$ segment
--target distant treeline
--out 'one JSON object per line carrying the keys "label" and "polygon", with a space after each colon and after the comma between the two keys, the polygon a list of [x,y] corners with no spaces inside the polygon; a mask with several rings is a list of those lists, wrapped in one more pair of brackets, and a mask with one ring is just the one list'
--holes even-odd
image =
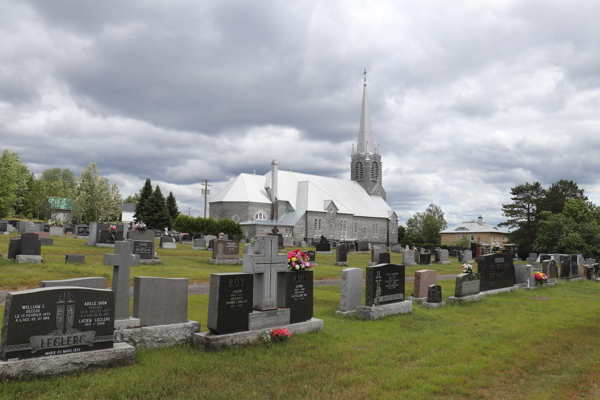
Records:
{"label": "distant treeline", "polygon": [[211,235],[217,235],[222,232],[229,235],[229,239],[235,234],[240,240],[242,236],[242,230],[240,224],[230,219],[221,219],[217,220],[213,218],[193,217],[185,215],[179,215],[175,220],[173,227],[175,230],[191,234],[200,233]]}

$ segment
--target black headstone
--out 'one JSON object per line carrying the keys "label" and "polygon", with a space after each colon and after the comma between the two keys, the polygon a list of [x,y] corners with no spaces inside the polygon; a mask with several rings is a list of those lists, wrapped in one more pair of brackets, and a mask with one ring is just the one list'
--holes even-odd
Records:
{"label": "black headstone", "polygon": [[50,228],[51,227],[47,224],[45,224],[43,228],[43,232],[49,232]]}
{"label": "black headstone", "polygon": [[21,238],[19,237],[14,237],[9,241],[8,254],[8,259],[15,259],[17,255],[21,254]]}
{"label": "black headstone", "polygon": [[89,236],[89,226],[77,226],[77,230],[76,235],[79,236]]}
{"label": "black headstone", "polygon": [[360,242],[358,242],[358,251],[364,252],[365,251],[369,251],[369,249],[368,242],[364,241]]}
{"label": "black headstone", "polygon": [[323,236],[322,235],[320,240],[316,245],[316,251],[323,251],[323,252],[327,251],[331,251],[331,248],[329,240]]}
{"label": "black headstone", "polygon": [[306,253],[308,257],[310,262],[315,262],[316,260],[316,252],[311,250],[309,251],[306,252]]}
{"label": "black headstone", "polygon": [[110,231],[108,229],[104,229],[99,231],[98,243],[109,244],[113,244],[114,242],[110,235]]}
{"label": "black headstone", "polygon": [[438,303],[442,302],[442,290],[440,285],[429,285],[428,290],[427,302],[430,303]]}
{"label": "black headstone", "polygon": [[57,355],[112,348],[114,337],[114,294],[112,290],[65,287],[59,288],[45,288],[7,293],[4,317],[4,332],[2,352],[2,360],[15,358],[22,359],[36,357]]}
{"label": "black headstone", "polygon": [[306,321],[311,319],[313,315],[313,271],[303,271],[293,272],[289,271],[284,273],[278,273],[278,281],[277,306],[280,308],[290,308],[290,323],[296,323]]}
{"label": "black headstone", "polygon": [[133,244],[133,254],[138,254],[140,255],[140,259],[152,259],[153,257],[153,242],[151,241],[135,241],[134,239]]}
{"label": "black headstone", "polygon": [[347,262],[348,260],[348,250],[346,245],[341,245],[336,248],[336,262]]}
{"label": "black headstone", "polygon": [[193,236],[188,234],[186,235],[184,235],[181,237],[181,241],[191,241],[193,240]]}
{"label": "black headstone", "polygon": [[37,256],[41,255],[41,242],[37,233],[25,233],[21,235],[21,253],[19,254],[26,255],[37,255]]}
{"label": "black headstone", "polygon": [[367,277],[366,281],[367,285],[365,300],[367,306],[381,305],[403,301],[405,298],[404,294],[405,286],[405,265],[381,264],[380,265],[370,266],[367,267]]}
{"label": "black headstone", "polygon": [[8,229],[8,224],[9,226],[8,222],[0,222],[0,232],[6,232]]}
{"label": "black headstone", "polygon": [[577,277],[579,276],[578,257],[577,255],[570,255],[569,258],[571,270],[570,275],[572,277]]}
{"label": "black headstone", "polygon": [[8,223],[12,225],[15,229],[17,228],[18,224],[21,221],[17,220],[8,220]]}
{"label": "black headstone", "polygon": [[512,259],[510,255],[505,253],[493,253],[480,256],[480,261],[478,264],[478,272],[480,276],[480,290],[485,291],[499,289],[512,286],[516,283],[514,267]]}
{"label": "black headstone", "polygon": [[422,265],[427,265],[431,264],[431,253],[424,253],[419,255],[419,264]]}
{"label": "black headstone", "polygon": [[389,264],[390,262],[390,253],[384,252],[383,253],[379,253],[379,263],[382,264]]}
{"label": "black headstone", "polygon": [[207,326],[210,331],[216,334],[222,334],[247,331],[249,324],[249,319],[248,315],[253,312],[253,274],[243,273],[220,273],[211,275],[211,279],[208,306],[208,317]]}
{"label": "black headstone", "polygon": [[561,277],[563,278],[567,278],[571,275],[571,271],[570,260],[569,256],[565,256],[561,255],[559,258],[561,267]]}

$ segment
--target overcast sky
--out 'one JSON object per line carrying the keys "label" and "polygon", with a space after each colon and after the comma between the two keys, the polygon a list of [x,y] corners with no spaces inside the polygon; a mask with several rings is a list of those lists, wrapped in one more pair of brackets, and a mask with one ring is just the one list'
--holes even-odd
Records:
{"label": "overcast sky", "polygon": [[118,184],[124,196],[138,192],[147,176],[166,193],[172,190],[183,213],[202,214],[201,180],[210,179],[214,194],[240,172],[265,174],[275,158],[283,169],[349,179],[351,145],[357,141],[365,66],[375,140],[381,145],[384,188],[401,224],[432,202],[441,206],[450,225],[482,216],[493,225],[503,221],[501,205],[510,201],[510,188],[526,182],[541,181],[545,187],[560,179],[575,180],[593,202],[600,204],[600,1],[503,0],[439,1],[217,1],[179,0],[162,1],[0,0],[0,148],[18,152],[33,173],[56,167],[72,169],[77,176],[88,163],[96,162],[101,175]]}

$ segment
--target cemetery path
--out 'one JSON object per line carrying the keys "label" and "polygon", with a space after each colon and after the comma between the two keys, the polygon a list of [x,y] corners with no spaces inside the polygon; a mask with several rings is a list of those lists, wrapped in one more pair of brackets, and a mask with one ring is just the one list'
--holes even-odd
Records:
{"label": "cemetery path", "polygon": [[[208,283],[204,284],[192,284],[188,285],[188,295],[208,294],[210,285]],[[314,280],[314,286],[335,286],[340,284],[340,279],[326,279],[322,280]],[[436,280],[449,280],[454,279],[457,275],[438,275]],[[4,306],[5,298],[7,292],[0,291],[0,306]],[[414,282],[414,276],[410,277],[405,277],[405,282]],[[129,298],[133,297],[133,287],[129,287]],[[363,278],[363,284],[365,281]]]}

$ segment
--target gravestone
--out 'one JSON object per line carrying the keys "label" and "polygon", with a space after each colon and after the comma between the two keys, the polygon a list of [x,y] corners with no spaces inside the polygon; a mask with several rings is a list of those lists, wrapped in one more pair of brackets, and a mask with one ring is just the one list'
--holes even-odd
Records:
{"label": "gravestone", "polygon": [[150,241],[154,243],[155,233],[153,230],[135,229],[136,230],[131,230],[127,232],[127,237],[132,240]]}
{"label": "gravestone", "polygon": [[336,263],[346,263],[347,266],[348,258],[348,253],[347,246],[345,245],[341,245],[336,248]]}
{"label": "gravestone", "polygon": [[61,280],[40,281],[40,287],[62,287],[67,286],[80,287],[100,289],[106,289],[106,278],[102,277],[86,277],[82,278],[77,278]]}
{"label": "gravestone", "polygon": [[104,229],[99,231],[97,242],[103,244],[113,244],[115,243],[115,239],[111,238],[111,234],[110,230],[106,229]]}
{"label": "gravestone", "polygon": [[405,269],[404,265],[386,264],[382,264],[374,266],[367,266],[366,292],[365,301],[367,306],[377,306],[404,301],[405,275]]}
{"label": "gravestone", "polygon": [[277,308],[290,309],[290,323],[297,323],[307,321],[311,319],[313,315],[313,271],[289,271],[284,273],[278,273],[277,278],[278,289],[277,294]]}
{"label": "gravestone", "polygon": [[284,240],[283,236],[279,231],[277,227],[273,227],[272,231],[268,235],[276,236],[277,238],[278,249],[284,249]]}
{"label": "gravestone", "polygon": [[320,240],[316,245],[316,251],[327,252],[331,251],[331,248],[329,240],[328,240],[323,236],[321,236]]}
{"label": "gravestone", "polygon": [[[518,284],[527,284],[527,280],[531,280],[531,273],[532,269],[530,264],[528,269],[525,264],[519,263],[514,263],[515,277],[515,283]],[[531,285],[535,282],[530,282]]]}
{"label": "gravestone", "polygon": [[250,246],[250,253],[244,254],[243,265],[244,272],[254,274],[253,303],[253,308],[264,311],[275,309],[277,302],[277,273],[282,272],[286,272],[288,268],[287,259],[287,255],[278,255],[277,237],[273,236],[257,236],[255,244]]}
{"label": "gravestone", "polygon": [[90,229],[89,226],[85,225],[78,225],[76,226],[76,230],[75,232],[77,237],[84,236],[89,236]]}
{"label": "gravestone", "polygon": [[153,259],[154,256],[153,251],[154,241],[138,240],[132,240],[133,244],[133,253],[131,254],[136,254],[140,256],[140,260]]}
{"label": "gravestone", "polygon": [[160,248],[167,249],[176,249],[176,246],[174,237],[168,236],[161,236],[160,241]]}
{"label": "gravestone", "polygon": [[379,264],[379,256],[383,251],[380,246],[376,245],[373,245],[371,251],[371,263]]}
{"label": "gravestone", "polygon": [[366,241],[360,241],[359,243],[358,241],[358,246],[357,251],[364,252],[369,251],[369,243]]}
{"label": "gravestone", "polygon": [[167,278],[136,276],[134,280],[133,313],[133,317],[140,319],[140,326],[149,326],[164,325],[184,323],[188,322],[188,279],[184,278]]}
{"label": "gravestone", "polygon": [[206,240],[202,238],[197,238],[199,239],[194,239],[194,243],[193,248],[196,249],[205,249],[206,247]]}
{"label": "gravestone", "polygon": [[50,233],[48,232],[37,232],[37,234],[40,239],[45,238],[50,238]]}
{"label": "gravestone", "polygon": [[9,226],[8,222],[0,222],[0,232],[7,232],[8,230],[8,224]]}
{"label": "gravestone", "polygon": [[404,265],[416,265],[415,258],[415,254],[413,250],[405,250],[403,254],[404,254]]}
{"label": "gravestone", "polygon": [[64,227],[58,226],[51,226],[49,230],[50,237],[51,236],[63,237],[64,235]]}
{"label": "gravestone", "polygon": [[192,242],[193,240],[193,239],[192,235],[188,234],[186,234],[181,236],[181,241],[184,242]]}
{"label": "gravestone", "polygon": [[195,240],[198,239],[202,239],[204,238],[204,234],[202,233],[196,233],[193,235],[193,239]]}
{"label": "gravestone", "polygon": [[483,291],[494,290],[514,286],[515,284],[515,272],[511,255],[504,253],[495,254],[493,253],[480,256],[481,261],[478,264],[478,272],[480,275],[480,290]]}
{"label": "gravestone", "polygon": [[114,316],[115,320],[125,320],[129,319],[128,307],[129,291],[128,281],[130,273],[130,267],[140,265],[140,259],[139,255],[133,254],[133,242],[129,241],[119,241],[115,243],[114,254],[104,254],[104,265],[109,266],[113,266],[112,283],[112,289],[114,293],[115,303],[115,308]]}
{"label": "gravestone", "polygon": [[419,264],[420,265],[430,265],[431,263],[431,253],[422,253],[421,255],[420,253]]}
{"label": "gravestone", "polygon": [[533,264],[534,263],[537,261],[537,257],[538,257],[537,253],[529,253],[528,259],[529,263]]}
{"label": "gravestone", "polygon": [[37,233],[25,233],[21,235],[21,248],[20,255],[26,255],[41,256],[41,242],[39,238]]}
{"label": "gravestone", "polygon": [[480,274],[474,274],[473,278],[470,274],[464,273],[456,275],[455,297],[462,297],[476,294],[480,292]]}
{"label": "gravestone", "polygon": [[414,288],[413,293],[413,298],[423,298],[427,297],[428,286],[436,284],[436,270],[431,270],[423,269],[415,272]]}
{"label": "gravestone", "polygon": [[308,256],[309,262],[316,262],[316,252],[311,250],[310,250],[306,252],[307,256]]}
{"label": "gravestone", "polygon": [[379,252],[379,263],[382,264],[388,264],[391,262],[390,253],[385,252],[381,252],[380,254]]}
{"label": "gravestone", "polygon": [[[52,246],[53,244],[53,239],[51,238],[40,238],[40,242],[41,246]],[[38,233],[42,233],[44,232],[40,232]]]}
{"label": "gravestone", "polygon": [[566,255],[559,255],[558,257],[561,267],[561,278],[567,278],[571,277],[572,272],[571,269],[570,261],[570,257]]}
{"label": "gravestone", "polygon": [[213,249],[212,254],[212,259],[219,260],[233,259],[238,260],[239,258],[239,242],[235,241],[223,240],[215,240]]}
{"label": "gravestone", "polygon": [[449,257],[449,251],[445,249],[438,249],[436,252],[436,262],[442,264],[450,264]]}
{"label": "gravestone", "polygon": [[463,253],[463,259],[465,263],[469,263],[472,262],[472,251],[470,250],[465,250]]}
{"label": "gravestone", "polygon": [[85,261],[85,255],[81,255],[69,254],[70,255],[65,255],[65,263],[84,263]]}
{"label": "gravestone", "polygon": [[114,308],[114,299],[112,291],[103,289],[95,289],[68,287],[36,289],[7,293],[4,314],[4,325],[2,347],[2,360],[32,358],[113,348],[113,324]]}
{"label": "gravestone", "polygon": [[19,237],[14,237],[9,240],[8,254],[8,259],[15,259],[17,255],[21,255],[21,238]]}
{"label": "gravestone", "polygon": [[460,251],[460,249],[457,253],[458,262],[464,262],[464,251]]}
{"label": "gravestone", "polygon": [[437,285],[433,284],[428,286],[427,303],[441,303],[442,301],[442,290],[440,285]]}
{"label": "gravestone", "polygon": [[542,263],[542,272],[546,274],[548,277],[548,283],[555,282],[557,278],[557,266],[556,261],[548,259],[549,260],[544,260]]}
{"label": "gravestone", "polygon": [[253,310],[253,274],[247,273],[211,273],[210,290],[208,304],[208,315],[207,326],[210,331],[216,334],[224,334],[245,331],[249,330],[249,315]]}
{"label": "gravestone", "polygon": [[95,245],[97,240],[97,225],[99,225],[95,222],[91,222],[88,228],[88,240],[87,244],[90,245]]}
{"label": "gravestone", "polygon": [[341,271],[340,275],[341,279],[340,286],[340,312],[348,312],[356,310],[356,307],[360,305],[360,294],[362,275],[362,269],[358,268],[346,268]]}

